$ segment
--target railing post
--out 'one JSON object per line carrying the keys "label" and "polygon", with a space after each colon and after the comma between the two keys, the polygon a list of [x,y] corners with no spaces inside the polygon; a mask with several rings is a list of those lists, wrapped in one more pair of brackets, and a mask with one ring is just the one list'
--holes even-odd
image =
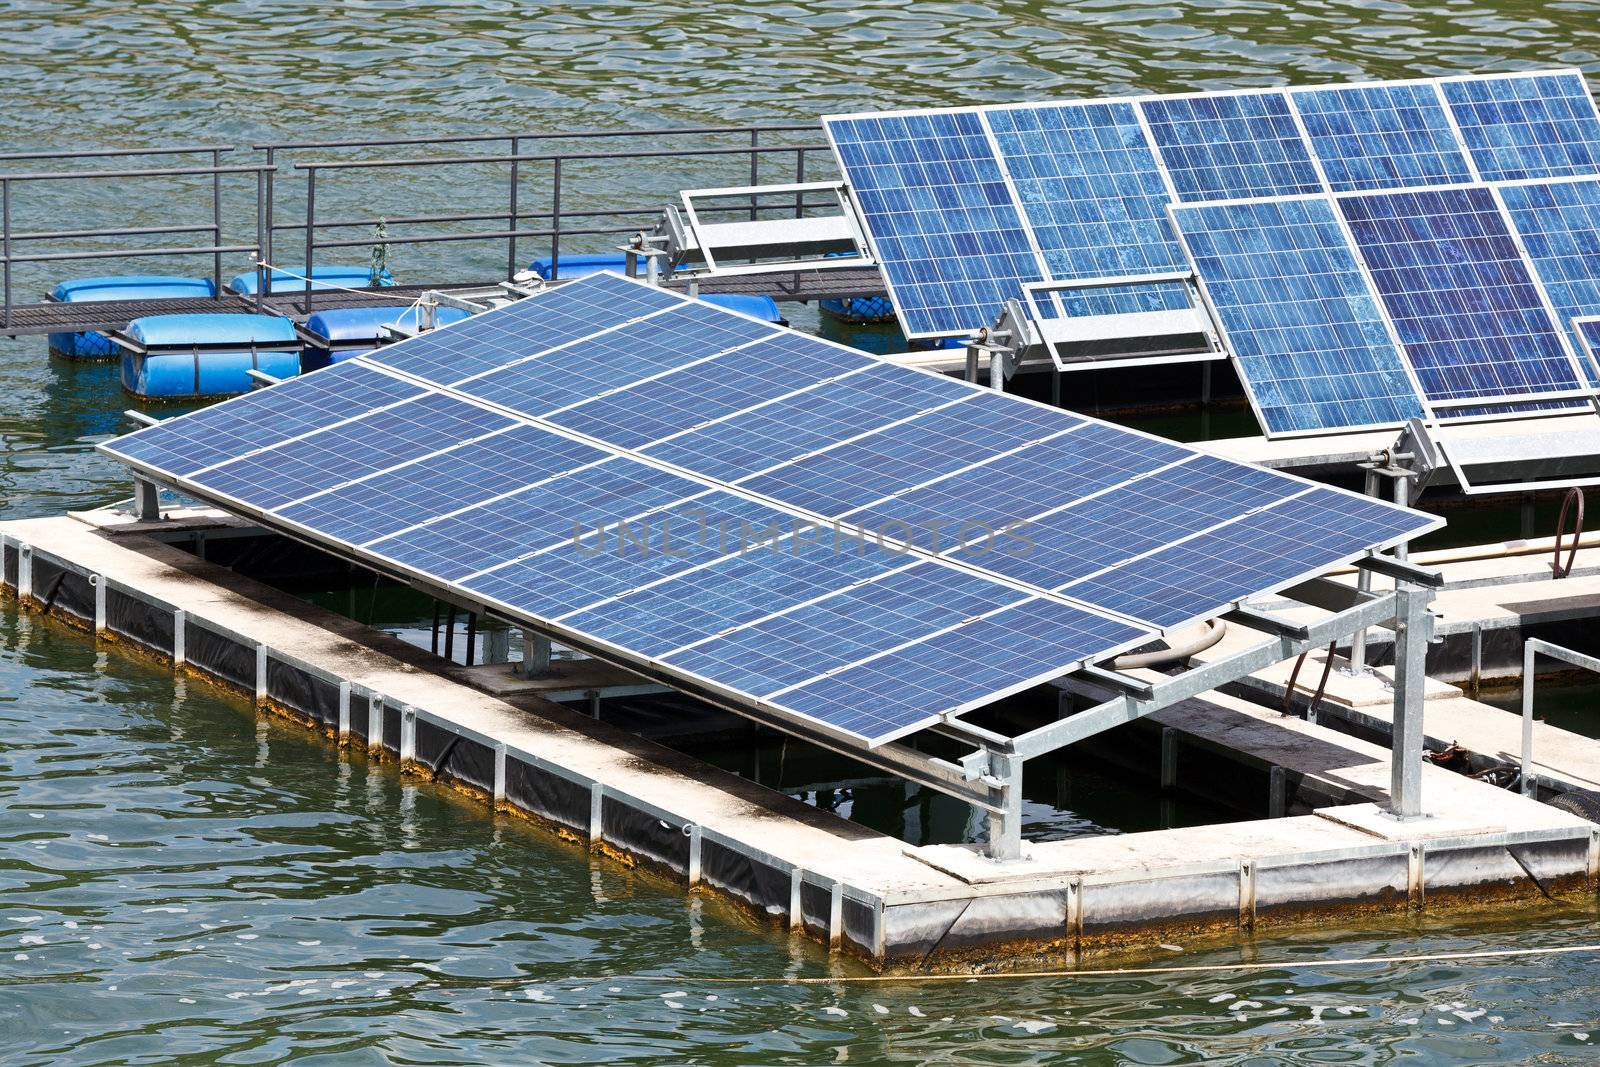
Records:
{"label": "railing post", "polygon": [[1525,641],[1523,660],[1522,695],[1521,709],[1522,715],[1520,765],[1520,790],[1523,796],[1535,796],[1535,791],[1531,774],[1533,738],[1534,669],[1536,653],[1534,640]]}
{"label": "railing post", "polygon": [[[802,147],[796,149],[796,157],[795,180],[796,184],[803,184],[806,180],[806,150]],[[795,211],[795,218],[804,217],[805,195],[803,191],[796,194]]]}
{"label": "railing post", "polygon": [[[304,237],[305,261],[304,312],[308,317],[311,313],[312,279],[314,275],[314,225],[316,166],[307,169],[306,201],[306,220]],[[269,269],[266,285],[271,286],[271,273]]]}
{"label": "railing post", "polygon": [[[275,235],[275,149],[267,149],[266,162],[269,168],[266,174],[266,198],[264,240],[264,245],[257,257],[269,264],[274,263],[273,250]],[[258,294],[262,294],[266,284],[265,272],[268,268],[257,266],[257,286]]]}
{"label": "railing post", "polygon": [[[514,278],[519,272],[517,252],[517,232],[519,228],[519,161],[514,157],[511,162],[510,178],[508,227],[510,232],[508,239],[507,280]],[[512,157],[520,156],[520,138],[511,137]]]}
{"label": "railing post", "polygon": [[222,292],[222,254],[220,250],[223,243],[221,188],[221,149],[214,149],[211,154],[213,167],[212,178],[213,207],[212,216],[213,248],[213,268],[214,298],[220,299]]}
{"label": "railing post", "polygon": [[[256,237],[255,270],[257,281],[255,302],[257,311],[262,309],[264,299],[261,261],[267,259],[266,242],[266,203],[267,193],[266,188],[269,172],[258,169],[257,174]],[[220,285],[216,296],[221,297]]]}
{"label": "railing post", "polygon": [[561,226],[562,160],[556,157],[553,161],[553,182],[551,220],[551,246],[550,279],[555,280],[558,274],[558,266]]}
{"label": "railing post", "polygon": [[4,285],[4,323],[7,327],[11,326],[13,301],[12,278],[11,202],[11,183],[9,179],[0,180],[0,223],[3,227]]}
{"label": "railing post", "polygon": [[[760,132],[757,127],[750,130],[750,144],[752,150],[749,155],[750,162],[749,175],[749,185],[753,188],[759,185],[759,154],[756,150],[759,146],[759,138]],[[758,203],[756,194],[752,193],[750,200],[750,220],[755,221],[758,217]]]}
{"label": "railing post", "polygon": [[992,750],[989,755],[989,775],[1003,783],[1001,788],[1003,812],[988,814],[988,841],[986,852],[988,858],[999,861],[1020,860],[1022,852],[1022,778],[1023,760],[1015,755]]}

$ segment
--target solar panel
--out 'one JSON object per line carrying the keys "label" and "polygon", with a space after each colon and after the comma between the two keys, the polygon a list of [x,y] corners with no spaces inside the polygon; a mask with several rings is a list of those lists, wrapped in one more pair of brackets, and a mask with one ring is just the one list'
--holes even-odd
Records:
{"label": "solar panel", "polygon": [[[1600,178],[1571,181],[1503,185],[1497,189],[1561,323],[1570,323],[1574,317],[1600,315]],[[1589,384],[1600,383],[1593,360],[1582,360]]]}
{"label": "solar panel", "polygon": [[1477,178],[1459,142],[1435,86],[1429,82],[1289,89],[1289,99],[1297,112],[1331,190],[1337,192],[1467,183]]}
{"label": "solar panel", "polygon": [[1443,79],[1439,84],[1483,181],[1494,181],[1593,174],[1600,172],[1600,119],[1582,73],[1575,71]]}
{"label": "solar panel", "polygon": [[[1051,276],[1062,279],[1123,277],[1187,269],[1164,209],[1171,195],[1131,102],[1115,102],[991,108],[982,112]],[[1083,294],[1072,314],[1110,314],[1189,307],[1187,292],[1182,284],[1167,283]]]}
{"label": "solar panel", "polygon": [[1323,186],[1283,92],[1274,90],[1145,98],[1138,104],[1179,201],[1205,201],[1322,192]]}
{"label": "solar panel", "polygon": [[977,113],[958,111],[823,119],[852,187],[908,338],[964,335],[989,324],[1004,301],[1020,293],[1023,283],[1044,280],[1043,270]]}
{"label": "solar panel", "polygon": [[1417,391],[1333,207],[1324,197],[1174,206],[1171,212],[1202,282],[1202,292],[1213,311],[1264,429],[1271,435],[1396,425],[1424,413]]}
{"label": "solar panel", "polygon": [[1581,393],[1585,384],[1490,190],[1481,186],[1344,196],[1338,202],[1427,400],[1433,401]]}
{"label": "solar panel", "polygon": [[1577,319],[1573,325],[1591,362],[1600,364],[1600,317]]}
{"label": "solar panel", "polygon": [[[726,347],[752,320],[672,297],[678,304],[649,321],[679,323],[679,331],[635,331],[625,360],[614,345],[633,319],[595,320],[593,334],[551,349],[528,337],[495,361],[475,354],[476,383],[567,355],[566,372],[595,384],[617,369],[624,384],[595,398],[635,400],[578,426],[441,387],[419,393],[364,358],[331,379],[347,407],[322,411],[320,429],[245,433],[266,405],[237,401],[102,446],[158,480],[435,588],[445,587],[569,644],[738,707],[774,712],[873,745],[1151,639],[1156,628],[1136,617],[1042,587],[1055,567],[1009,578],[999,554],[1031,543],[1011,520],[1041,520],[1041,546],[1066,562],[1065,538],[1088,522],[1142,529],[1124,551],[1164,545],[1255,506],[1261,514],[1307,490],[1300,480],[1199,455],[1191,449],[956,381],[874,361],[826,342],[763,325],[769,339]],[[1337,559],[1310,542],[1279,567],[1254,562],[1242,573],[1219,554],[1208,582],[1191,581],[1169,612],[1215,613],[1253,579],[1276,581],[1289,567],[1332,566],[1368,549],[1354,533],[1336,540]],[[1404,536],[1435,524],[1414,513],[1333,493],[1315,521],[1337,527],[1352,507],[1363,536]],[[659,398],[713,386],[702,370],[718,364],[736,386],[687,430],[678,416],[652,422]],[[185,460],[188,420],[202,418],[240,454],[194,467]],[[636,450],[605,442],[633,421],[650,443]],[[953,534],[949,552],[922,538],[942,522]],[[560,313],[568,286],[528,301],[556,305],[536,315]],[[986,547],[961,522],[995,530]],[[1278,527],[1287,536],[1314,529],[1286,518]],[[552,399],[532,394],[527,405],[544,413]],[[634,376],[645,366],[659,368],[644,387]],[[751,360],[738,378],[733,360]]]}

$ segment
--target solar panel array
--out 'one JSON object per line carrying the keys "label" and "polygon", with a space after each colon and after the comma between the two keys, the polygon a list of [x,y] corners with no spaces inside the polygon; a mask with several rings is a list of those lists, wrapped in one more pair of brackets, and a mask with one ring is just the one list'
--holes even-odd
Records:
{"label": "solar panel array", "polygon": [[907,368],[604,273],[259,392],[116,439],[101,448],[162,483],[413,579],[455,592],[575,646],[736,706],[773,712],[872,745],[1150,640],[1157,631],[1214,615],[1237,600],[1289,584],[1437,524],[1425,516],[950,379]]}
{"label": "solar panel array", "polygon": [[[938,249],[905,240],[903,217],[868,214],[867,229],[910,337],[965,335],[985,325],[1028,284],[1154,275],[1192,267],[1269,436],[1393,425],[1413,416],[1470,417],[1499,410],[1579,407],[1600,377],[1568,326],[1571,316],[1600,314],[1600,260],[1593,252],[1600,229],[1600,119],[1580,71],[1554,71],[1392,82],[986,107],[915,114],[919,123],[959,121],[969,134],[967,166],[982,169],[989,200],[1007,190],[1006,231],[1019,230],[1036,255],[1029,264],[1014,239],[1009,273],[990,273],[990,295],[928,313],[919,284],[941,270],[970,271],[958,252],[962,222],[954,219]],[[898,170],[860,166],[863,142],[898,116],[835,116],[823,120],[853,191],[865,201],[905,186],[923,154],[915,125],[896,126]],[[1075,294],[1057,307],[1067,316],[1188,307],[1184,285],[1163,280]],[[1282,222],[1284,198],[1317,197],[1316,222],[1305,234]],[[1194,210],[1220,203],[1279,205],[1229,214]],[[930,201],[914,225],[926,229],[941,207]],[[1253,236],[1236,225],[1254,214],[1265,222]],[[968,273],[962,281],[974,295],[983,287]],[[986,134],[986,155],[972,130]]]}

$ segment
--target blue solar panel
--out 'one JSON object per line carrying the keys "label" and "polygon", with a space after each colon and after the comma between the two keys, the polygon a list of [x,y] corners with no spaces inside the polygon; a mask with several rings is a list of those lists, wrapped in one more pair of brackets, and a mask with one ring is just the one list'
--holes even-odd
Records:
{"label": "blue solar panel", "polygon": [[1173,218],[1183,234],[1209,302],[1268,435],[1346,428],[1392,426],[1423,414],[1423,408],[1361,268],[1329,201],[1316,198],[1173,207]]}
{"label": "blue solar panel", "polygon": [[1568,353],[1493,196],[1489,189],[1479,187],[1350,196],[1338,201],[1426,397],[1436,401],[1578,390],[1582,387],[1574,361]]}
{"label": "blue solar panel", "polygon": [[772,336],[776,328],[705,304],[680,302],[677,308],[631,325],[575,341],[563,347],[456,383],[454,389],[532,415],[541,415],[588,400],[652,376]]}
{"label": "blue solar panel", "polygon": [[[1131,103],[1113,102],[988,109],[983,113],[1052,277],[1060,279],[1088,279],[1181,271],[1188,268],[1164,210],[1170,195]],[[1181,283],[1080,294],[1069,314],[1108,314],[1189,307],[1189,300]]]}
{"label": "blue solar panel", "polygon": [[1273,90],[1203,96],[1151,97],[1137,102],[1180,201],[1200,201],[1314,193],[1324,189],[1283,92]]}
{"label": "blue solar panel", "polygon": [[1087,420],[1081,428],[1016,453],[1004,455],[850,515],[848,520],[889,538],[910,539],[925,549],[935,535],[935,525],[970,543],[987,545],[990,554],[1017,554],[1026,551],[1025,541],[1002,532],[1009,526],[1194,454],[1190,448]]}
{"label": "blue solar panel", "polygon": [[601,525],[612,524],[658,507],[705,493],[707,486],[621,457],[558,476],[493,501],[445,513],[417,527],[370,542],[363,547],[386,558],[452,582],[542,549],[555,547]]}
{"label": "blue solar panel", "polygon": [[622,448],[632,449],[776,399],[840,375],[856,373],[882,364],[870,357],[841,348],[830,348],[786,334],[668,374],[624,387],[547,416],[550,421]]}
{"label": "blue solar panel", "polygon": [[942,376],[880,363],[863,373],[846,377],[827,387],[805,391],[751,411],[675,435],[641,450],[648,457],[694,470],[709,478],[730,482],[938,406],[968,399],[971,390],[963,384]]}
{"label": "blue solar panel", "polygon": [[1432,82],[1366,86],[1358,85],[1289,91],[1289,99],[1298,112],[1331,190],[1338,192],[1464,183],[1476,180]]}
{"label": "blue solar panel", "polygon": [[[1573,317],[1600,315],[1600,178],[1589,180],[1501,186],[1498,190],[1561,322],[1568,325]],[[1582,360],[1589,384],[1599,381],[1592,360]]]}
{"label": "blue solar panel", "polygon": [[1004,301],[1019,296],[1024,283],[1043,280],[1042,269],[976,112],[941,112],[823,120],[867,226],[908,337],[960,336],[990,324]]}
{"label": "blue solar panel", "polygon": [[835,446],[738,482],[740,488],[829,518],[845,515],[853,510],[1008,451],[1020,449],[1082,424],[1082,420],[1052,409],[1004,402],[983,402],[985,394],[973,394],[970,399],[916,417],[852,441]]}
{"label": "blue solar panel", "polygon": [[1023,529],[1028,539],[1027,552],[984,552],[980,546],[951,554],[1022,582],[1048,589],[1058,588],[1227,521],[1232,521],[1305,490],[1305,483],[1265,470],[1206,455],[1197,455],[1094,497],[1073,502],[1052,513],[1029,517]]}
{"label": "blue solar panel", "polygon": [[1581,72],[1569,72],[1441,80],[1440,85],[1483,181],[1495,181],[1600,174],[1600,119]]}
{"label": "blue solar panel", "polygon": [[460,442],[513,427],[515,421],[452,396],[431,394],[375,411],[192,475],[196,484],[261,509],[271,509],[358,478],[411,462]]}
{"label": "blue solar panel", "polygon": [[149,464],[181,477],[240,456],[250,450],[270,445],[365,411],[423,395],[422,389],[354,362],[347,362],[238,397],[178,419],[168,419],[115,440],[115,454]]}
{"label": "blue solar panel", "polygon": [[382,472],[280,508],[278,516],[358,545],[421,523],[430,518],[521,489],[553,476],[610,458],[613,453],[551,433],[542,427],[520,425],[501,433],[461,444],[393,471]]}
{"label": "blue solar panel", "polygon": [[1065,587],[1064,594],[1160,627],[1180,626],[1205,616],[1195,608],[1240,599],[1321,572],[1330,556],[1353,557],[1371,547],[1387,544],[1415,532],[1415,518],[1370,499],[1317,487],[1225,525]]}
{"label": "blue solar panel", "polygon": [[1590,361],[1594,363],[1600,363],[1600,319],[1586,319],[1575,324],[1578,335],[1589,356]]}
{"label": "blue solar panel", "polygon": [[[1094,527],[1093,551],[1134,552],[1259,505],[1292,479],[1199,457],[1189,449],[945,378],[860,358],[792,333],[711,358],[725,338],[708,314],[744,328],[758,324],[697,304],[651,318],[680,324],[676,331],[638,331],[619,349],[613,322],[596,323],[610,343],[590,337],[473,379],[481,382],[576,351],[563,370],[586,383],[604,382],[620,366],[622,386],[567,410],[610,413],[563,430],[524,413],[516,421],[445,388],[423,396],[358,361],[334,378],[342,404],[322,400],[307,422],[279,418],[280,406],[239,403],[240,421],[210,416],[207,435],[244,444],[196,478],[155,467],[162,482],[277,509],[260,519],[434,585],[453,584],[497,610],[649,674],[684,680],[750,706],[786,711],[874,744],[1150,638],[1154,631],[1002,575],[979,550],[1055,553],[1034,578],[1077,576],[1087,561],[1065,541]],[[1200,613],[1231,592],[1237,576],[1224,568],[1208,586],[1187,588],[1185,605]],[[630,432],[632,440],[674,430],[647,448],[674,469],[622,455],[601,439]],[[1319,528],[1306,523],[1298,562],[1331,565]],[[507,393],[501,399],[546,412],[550,393]],[[1408,531],[1428,525],[1415,514],[1370,504]],[[165,440],[182,446],[198,415],[175,420]],[[959,541],[971,546],[959,564],[938,557]],[[1002,526],[1038,520],[1041,540]],[[1169,483],[1163,472],[1186,460],[1190,476]],[[680,401],[658,414],[669,384]],[[650,384],[639,384],[641,367],[660,367]],[[263,433],[254,414],[284,425]],[[559,290],[528,302],[564,301]],[[1316,521],[1338,526],[1337,508]],[[844,514],[840,527],[814,516]],[[279,441],[290,424],[300,440]]]}
{"label": "blue solar panel", "polygon": [[466,588],[543,619],[552,619],[740,551],[742,540],[750,540],[776,523],[787,530],[788,513],[723,492],[712,491],[683,502],[589,528],[536,555],[490,569],[463,582]]}
{"label": "blue solar panel", "polygon": [[572,341],[628,320],[682,305],[682,299],[662,289],[643,286],[604,271],[560,286],[561,300],[533,299],[516,302],[490,316],[478,315],[407,340],[403,345],[390,345],[366,356],[370,360],[439,384],[447,384]]}
{"label": "blue solar panel", "polygon": [[889,738],[905,732],[904,722],[926,723],[929,708],[956,713],[1058,675],[1061,663],[1098,654],[1089,650],[1133,648],[1147,639],[1147,631],[1050,600],[1034,599],[922,640],[894,655],[875,658],[772,697],[773,702],[801,715],[824,715],[841,706],[863,709],[840,723],[847,729],[874,730]]}

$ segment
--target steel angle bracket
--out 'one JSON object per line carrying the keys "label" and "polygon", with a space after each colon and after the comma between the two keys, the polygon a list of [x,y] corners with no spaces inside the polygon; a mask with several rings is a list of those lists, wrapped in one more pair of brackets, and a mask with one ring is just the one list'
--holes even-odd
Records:
{"label": "steel angle bracket", "polygon": [[1448,470],[1450,466],[1441,443],[1437,438],[1438,426],[1430,426],[1423,418],[1410,419],[1392,447],[1380,455],[1379,471],[1409,477],[1414,481],[1414,495],[1429,485],[1442,470]]}
{"label": "steel angle bracket", "polygon": [[[1008,381],[1014,376],[1027,354],[1043,345],[1033,319],[1019,299],[1013,298],[1006,301],[992,326],[979,334],[980,346],[991,352],[991,358],[998,355],[1004,378]],[[1051,359],[1058,369],[1065,369],[1052,347],[1047,347]]]}

